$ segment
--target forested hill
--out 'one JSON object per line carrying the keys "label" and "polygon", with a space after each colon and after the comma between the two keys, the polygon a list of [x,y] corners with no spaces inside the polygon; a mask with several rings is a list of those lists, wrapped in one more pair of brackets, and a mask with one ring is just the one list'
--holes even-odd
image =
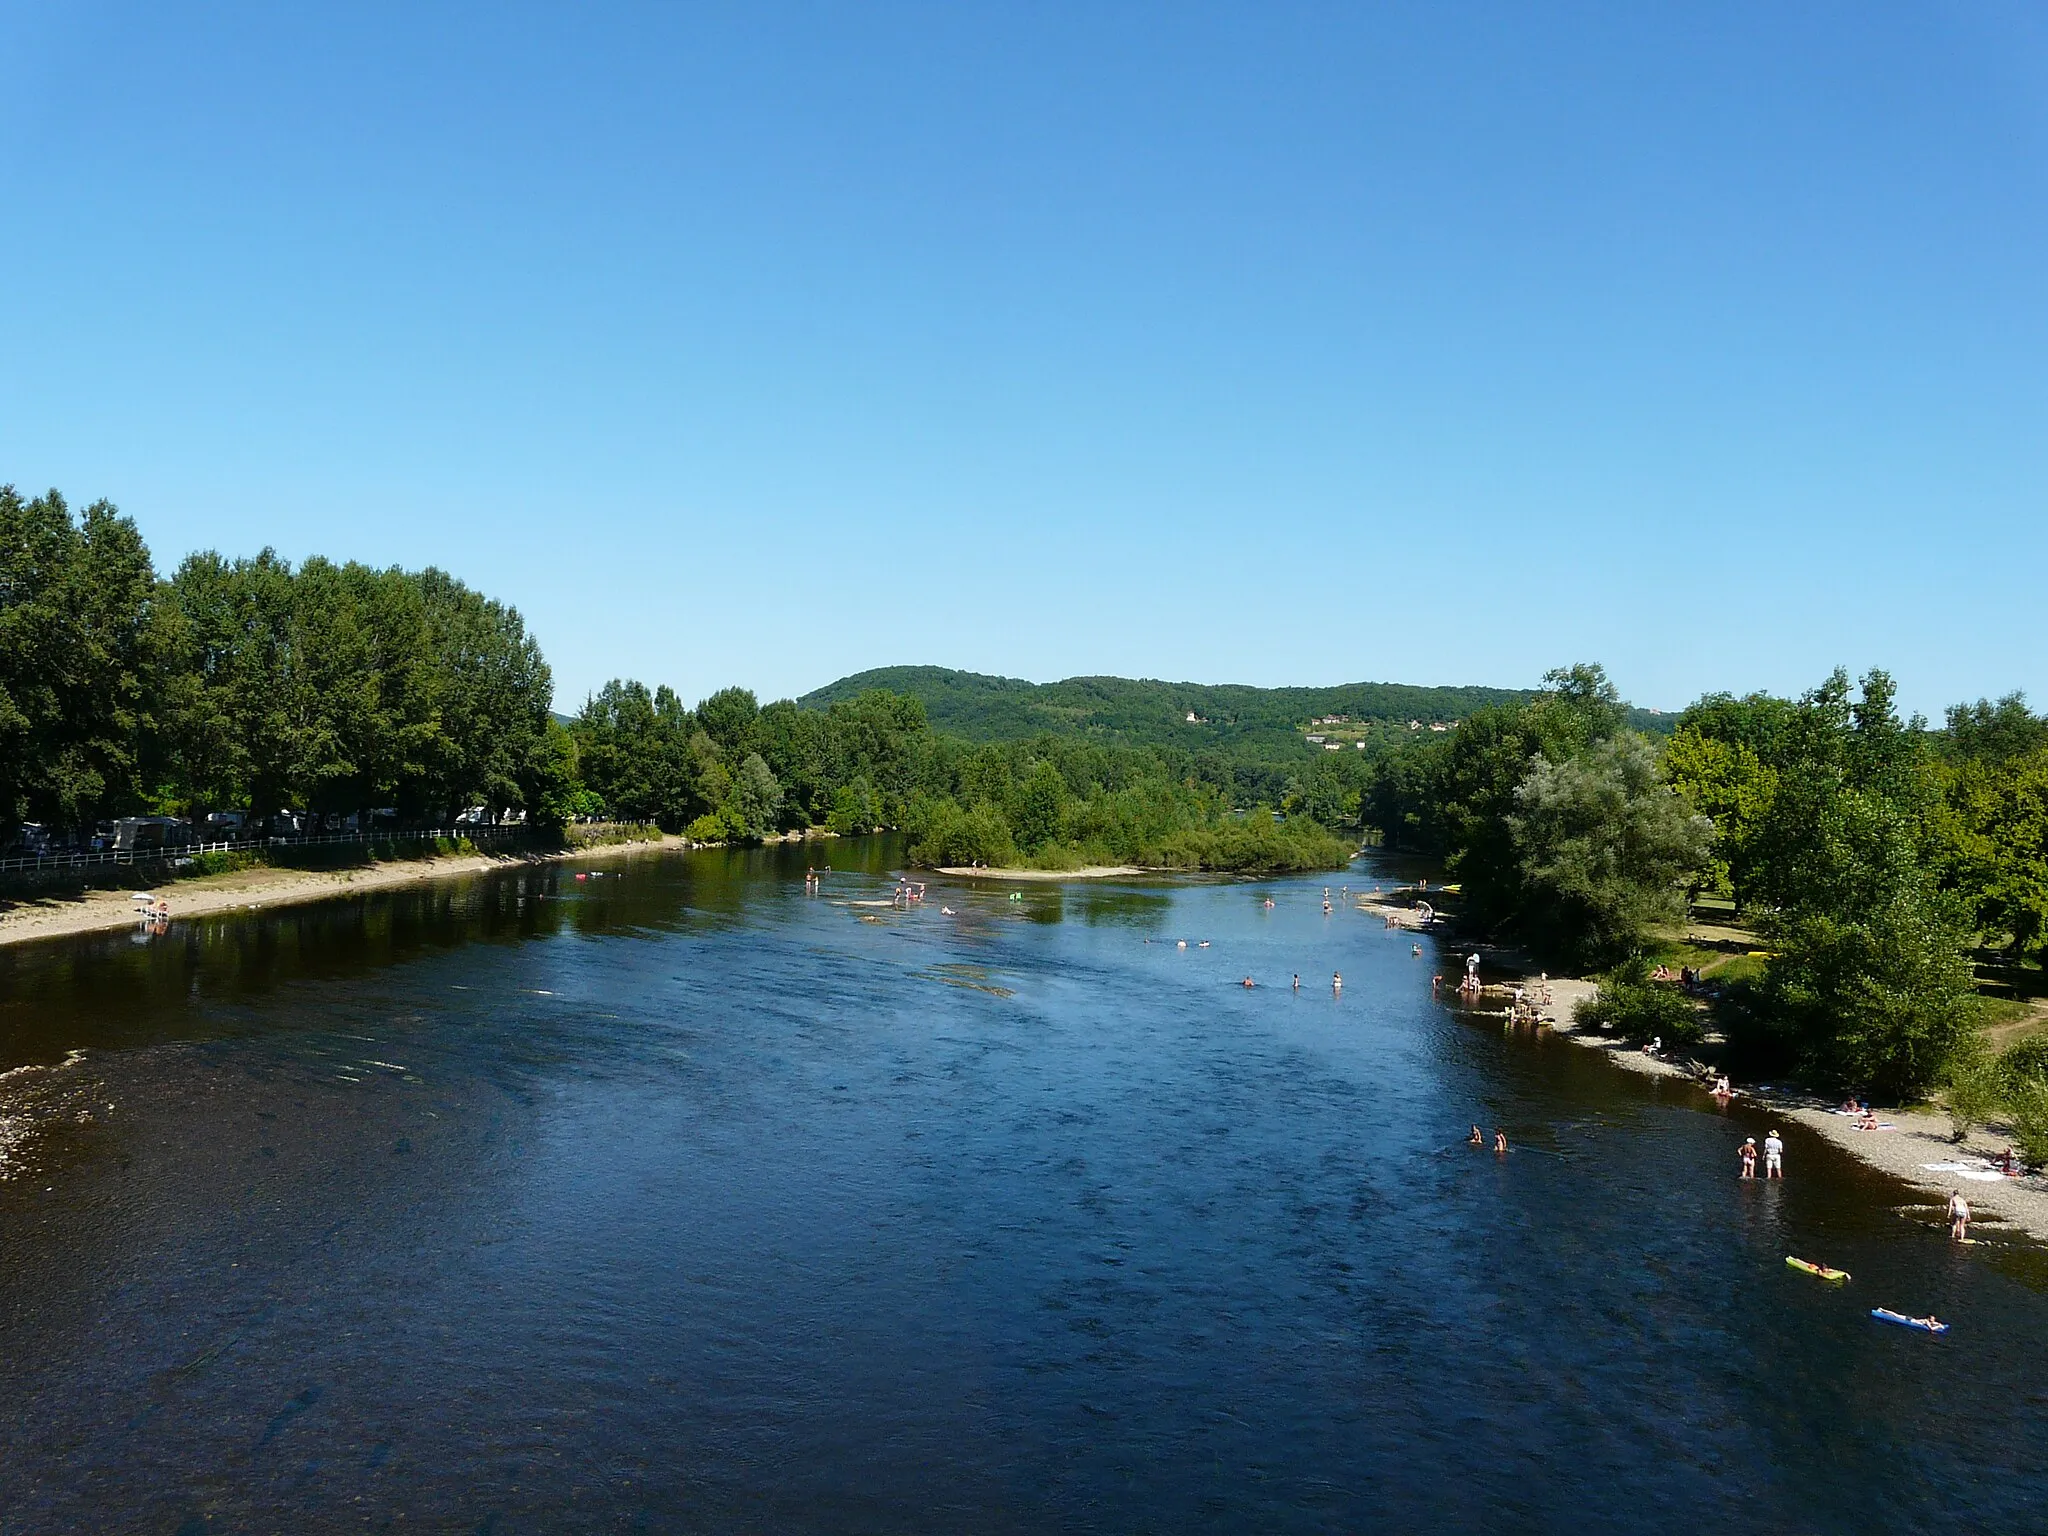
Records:
{"label": "forested hill", "polygon": [[[1311,719],[1335,714],[1368,731],[1457,721],[1488,705],[1522,705],[1535,696],[1532,691],[1482,687],[1426,687],[1388,683],[1354,683],[1320,687],[1261,688],[1243,685],[1211,685],[1087,676],[1042,684],[940,668],[911,666],[874,669],[841,679],[804,696],[798,703],[817,709],[877,688],[918,697],[935,729],[975,741],[1021,740],[1042,734],[1083,735],[1120,743],[1260,754],[1304,749],[1303,725]],[[1642,723],[1654,727],[1660,717],[1645,715]]]}

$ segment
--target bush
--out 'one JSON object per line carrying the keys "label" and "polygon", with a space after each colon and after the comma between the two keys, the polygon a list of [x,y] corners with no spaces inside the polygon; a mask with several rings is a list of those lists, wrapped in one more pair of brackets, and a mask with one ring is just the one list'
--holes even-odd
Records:
{"label": "bush", "polygon": [[688,825],[685,835],[693,841],[707,843],[722,843],[743,841],[747,835],[744,824],[729,806],[701,815]]}
{"label": "bush", "polygon": [[2008,1110],[2014,1141],[2024,1162],[2035,1167],[2048,1166],[2048,1083],[2030,1079],[2009,1099]]}
{"label": "bush", "polygon": [[1962,1142],[1972,1128],[1986,1124],[1998,1111],[2005,1095],[1999,1072],[1993,1064],[1979,1059],[1960,1060],[1952,1065],[1943,1097],[1952,1123],[1952,1140]]}
{"label": "bush", "polygon": [[1016,843],[1002,810],[984,801],[964,809],[951,798],[917,801],[912,807],[909,857],[914,864],[927,867],[959,867],[977,863],[998,868],[1017,862]]}
{"label": "bush", "polygon": [[2029,1083],[2048,1083],[2048,1035],[2040,1035],[2022,1041],[2005,1052],[1996,1062],[1996,1073],[2002,1091],[2009,1095],[2020,1091]]}
{"label": "bush", "polygon": [[1575,1004],[1573,1018],[1579,1024],[1604,1028],[1632,1042],[1660,1037],[1668,1044],[1695,1045],[1704,1037],[1704,1018],[1694,1001],[1677,988],[1638,980],[1625,969],[1600,978],[1599,991]]}
{"label": "bush", "polygon": [[188,875],[197,877],[233,873],[264,865],[266,861],[261,851],[244,849],[205,852],[192,856],[182,871]]}

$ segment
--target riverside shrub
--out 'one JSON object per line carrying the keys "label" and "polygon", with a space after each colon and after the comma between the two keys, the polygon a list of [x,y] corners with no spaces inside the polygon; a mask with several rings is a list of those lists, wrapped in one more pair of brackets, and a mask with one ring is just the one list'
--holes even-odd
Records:
{"label": "riverside shrub", "polygon": [[2008,1100],[2008,1115],[2015,1143],[2024,1161],[2034,1167],[2048,1166],[2048,1083],[2029,1079]]}
{"label": "riverside shrub", "polygon": [[1601,980],[1598,992],[1577,1002],[1572,1013],[1576,1023],[1605,1029],[1633,1042],[1660,1037],[1668,1044],[1695,1045],[1704,1037],[1704,1023],[1700,1010],[1692,999],[1676,988],[1611,973]]}

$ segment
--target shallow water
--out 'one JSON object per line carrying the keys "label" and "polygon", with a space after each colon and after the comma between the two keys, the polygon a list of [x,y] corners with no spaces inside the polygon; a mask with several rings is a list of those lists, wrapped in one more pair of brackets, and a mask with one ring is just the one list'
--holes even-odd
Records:
{"label": "shallow water", "polygon": [[[1347,906],[1322,915],[1322,880],[975,890],[938,883],[917,912],[846,905],[888,895],[889,843],[836,843],[823,897],[803,894],[804,849],[633,856],[584,881],[557,867],[116,937],[0,952],[0,1531],[639,1530],[1633,1530],[1711,1512],[1782,1532],[2037,1528],[2048,1475],[2048,1270],[2017,1241],[1958,1251],[1901,1207],[1905,1194],[1793,1126],[1783,1185],[1737,1183],[1733,1147],[1764,1122],[1432,1002],[1427,979],[1449,963]],[[1941,1340],[1871,1322],[1877,1304],[1950,1320]],[[1839,1291],[1785,1269],[1788,1251],[1852,1270]],[[1472,1120],[1508,1130],[1505,1160],[1460,1144]]]}

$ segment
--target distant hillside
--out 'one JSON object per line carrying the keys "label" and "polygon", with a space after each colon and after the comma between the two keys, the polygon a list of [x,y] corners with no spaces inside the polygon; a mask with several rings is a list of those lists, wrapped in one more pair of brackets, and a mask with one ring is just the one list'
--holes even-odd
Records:
{"label": "distant hillside", "polygon": [[[920,698],[935,728],[973,741],[1017,740],[1044,733],[1085,735],[1132,745],[1162,745],[1268,756],[1278,752],[1311,751],[1302,729],[1313,717],[1346,716],[1348,737],[1408,731],[1408,722],[1449,723],[1490,705],[1519,703],[1533,696],[1530,691],[1482,687],[1424,687],[1385,683],[1355,683],[1321,687],[1261,688],[1086,676],[1043,684],[932,667],[889,667],[853,674],[806,695],[797,702],[816,709],[878,687]],[[1632,711],[1637,725],[1655,730],[1660,718]]]}

